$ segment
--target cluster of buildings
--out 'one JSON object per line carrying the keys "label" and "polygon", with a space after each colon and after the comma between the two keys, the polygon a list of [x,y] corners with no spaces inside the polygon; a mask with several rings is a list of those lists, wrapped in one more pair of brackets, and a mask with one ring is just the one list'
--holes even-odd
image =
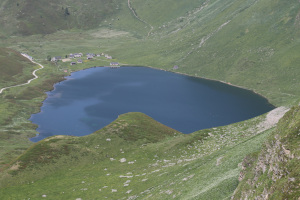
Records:
{"label": "cluster of buildings", "polygon": [[63,59],[62,58],[61,56],[54,56],[56,57],[52,57],[51,60],[52,62],[56,62]]}
{"label": "cluster of buildings", "polygon": [[78,58],[83,56],[83,54],[81,53],[76,53],[72,54],[73,53],[69,54],[69,58]]}
{"label": "cluster of buildings", "polygon": [[[81,59],[80,58],[84,56],[83,53],[71,53],[64,59],[60,56],[56,56],[51,58],[52,63],[53,62],[56,62],[60,60],[62,60],[64,62],[71,61],[70,64],[71,65],[76,65],[78,63],[83,63],[83,60]],[[90,53],[86,53],[86,59],[89,60],[93,59],[95,57],[99,57],[103,56],[107,59],[112,59],[112,56],[103,53],[99,54]],[[116,62],[112,62],[111,64],[110,62],[110,66],[117,66],[120,64]],[[71,60],[72,59],[77,59],[75,58],[79,58],[76,62]]]}

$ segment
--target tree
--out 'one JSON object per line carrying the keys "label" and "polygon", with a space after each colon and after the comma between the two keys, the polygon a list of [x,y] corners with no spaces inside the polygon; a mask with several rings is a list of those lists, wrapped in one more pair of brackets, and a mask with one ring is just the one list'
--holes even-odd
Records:
{"label": "tree", "polygon": [[47,57],[48,62],[49,61],[51,61],[51,56],[49,54]]}

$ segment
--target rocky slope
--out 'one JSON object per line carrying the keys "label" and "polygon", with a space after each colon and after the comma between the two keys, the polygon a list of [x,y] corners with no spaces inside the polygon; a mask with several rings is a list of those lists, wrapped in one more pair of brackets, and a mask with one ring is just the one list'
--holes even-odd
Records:
{"label": "rocky slope", "polygon": [[232,199],[255,199],[259,200],[268,199],[299,199],[300,195],[300,189],[299,191],[300,181],[299,167],[300,159],[300,144],[299,140],[300,134],[300,106],[291,109],[280,121],[275,131],[270,136],[264,145],[261,151],[247,156],[243,162],[243,168],[239,178],[240,182]]}

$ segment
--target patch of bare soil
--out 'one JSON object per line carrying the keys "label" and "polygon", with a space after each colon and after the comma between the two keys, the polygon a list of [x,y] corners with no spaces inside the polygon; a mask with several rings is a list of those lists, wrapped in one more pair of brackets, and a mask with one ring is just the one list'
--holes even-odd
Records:
{"label": "patch of bare soil", "polygon": [[285,107],[281,106],[283,107],[279,107],[269,112],[266,117],[265,120],[258,124],[257,127],[259,131],[259,133],[269,129],[275,126],[278,122],[284,115],[284,114],[290,109]]}

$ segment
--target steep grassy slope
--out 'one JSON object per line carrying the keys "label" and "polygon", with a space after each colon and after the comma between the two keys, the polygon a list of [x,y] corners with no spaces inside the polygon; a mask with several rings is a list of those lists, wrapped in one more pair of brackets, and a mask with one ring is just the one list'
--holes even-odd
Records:
{"label": "steep grassy slope", "polygon": [[300,133],[300,107],[298,106],[290,110],[281,120],[278,124],[276,131],[273,131],[264,145],[261,151],[247,156],[244,160],[243,165],[243,170],[240,175],[240,183],[234,195],[234,199],[298,199],[300,195],[299,185],[300,183],[299,164],[300,155],[300,139],[299,141]]}
{"label": "steep grassy slope", "polygon": [[29,0],[25,1],[9,0],[11,1],[1,0],[0,3],[0,21],[1,31],[4,35],[11,34],[19,35],[46,34],[55,32],[58,30],[67,30],[75,28],[84,29],[96,28],[97,26],[109,16],[117,12],[118,6],[115,1],[105,0],[98,1],[90,0],[84,3],[79,0],[72,1],[64,0],[54,0],[50,1],[46,0],[36,1]]}
{"label": "steep grassy slope", "polygon": [[134,10],[137,16],[150,24],[154,27],[158,27],[167,22],[169,22],[181,16],[184,16],[189,12],[205,2],[206,1],[200,0],[188,0],[184,1],[176,0],[171,1],[169,0],[162,1],[156,0],[148,1],[146,2],[138,0],[135,0],[131,1],[131,6]]}
{"label": "steep grassy slope", "polygon": [[[186,13],[176,12],[176,3],[173,7],[172,1],[166,1],[162,3],[171,5],[165,11],[151,15],[153,10],[160,10],[161,4],[149,4],[149,10],[145,9],[146,3],[143,7],[139,1],[134,1],[132,5],[139,17],[154,27],[147,39],[138,43],[130,44],[127,52],[122,47],[118,53],[120,58],[137,65],[141,63],[170,70],[176,65],[180,66],[177,71],[192,75],[220,80],[252,89],[269,98],[272,103],[279,105],[288,102],[297,102],[300,96],[298,88],[300,87],[298,77],[300,73],[298,52],[300,51],[300,28],[299,24],[300,4],[297,0],[287,2],[282,0],[273,1],[269,0],[252,0],[248,1],[234,0],[229,3],[222,1],[187,1],[195,6]],[[173,19],[168,18],[169,13],[173,13]],[[184,10],[188,6],[182,5]],[[151,31],[148,25],[146,30]],[[118,27],[113,21],[113,26]],[[175,17],[173,12],[179,15]]]}
{"label": "steep grassy slope", "polygon": [[262,143],[269,132],[256,125],[266,117],[261,117],[229,126],[200,131],[189,135],[185,135],[162,125],[142,113],[131,113],[122,115],[115,121],[106,127],[88,136],[83,137],[55,136],[37,143],[30,148],[14,162],[10,166],[8,173],[2,173],[0,195],[3,199],[17,199],[21,198],[40,199],[44,194],[49,199],[63,198],[68,199],[99,199],[107,197],[109,199],[171,199],[229,199],[238,184],[238,177],[240,169],[239,164],[245,155],[259,150]]}

